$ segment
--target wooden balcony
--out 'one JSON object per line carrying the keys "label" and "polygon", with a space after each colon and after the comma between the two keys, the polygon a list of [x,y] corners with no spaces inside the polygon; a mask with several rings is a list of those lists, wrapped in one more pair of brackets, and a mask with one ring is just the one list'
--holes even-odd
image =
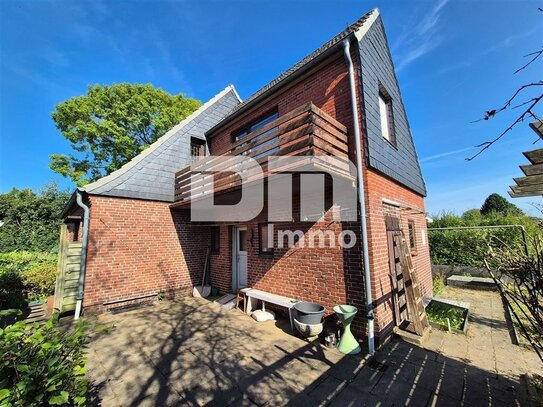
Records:
{"label": "wooden balcony", "polygon": [[[214,163],[218,161],[216,156],[244,156],[253,158],[261,168],[263,176],[267,178],[268,156],[300,156],[307,157],[315,166],[314,161],[323,161],[322,170],[327,172],[334,171],[343,176],[353,178],[347,165],[327,165],[326,160],[310,159],[315,157],[330,156],[337,157],[344,160],[348,160],[348,147],[347,130],[345,126],[312,104],[308,103],[282,116],[249,134],[240,140],[234,142],[226,149],[222,151],[212,151],[213,155],[205,158],[190,166],[185,167],[176,173],[174,191],[175,201],[172,206],[177,207],[185,205],[196,199],[203,190],[210,191],[209,184],[213,182],[213,189],[215,196],[239,189],[241,178],[235,172],[218,172],[212,175]],[[202,171],[209,175],[201,176]],[[199,173],[197,177],[192,176]]]}

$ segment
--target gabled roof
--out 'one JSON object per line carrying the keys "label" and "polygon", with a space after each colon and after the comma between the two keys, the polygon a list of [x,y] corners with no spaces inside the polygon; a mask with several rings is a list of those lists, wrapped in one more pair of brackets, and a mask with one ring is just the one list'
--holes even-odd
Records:
{"label": "gabled roof", "polygon": [[175,173],[190,162],[190,137],[205,139],[205,132],[218,123],[242,101],[240,99],[232,84],[211,99],[122,167],[108,175],[96,181],[85,186],[81,189],[92,195],[100,195],[172,202],[174,198],[174,181]]}
{"label": "gabled roof", "polygon": [[355,22],[339,33],[316,50],[292,66],[237,106],[227,117],[207,132],[207,134],[213,133],[233,118],[241,114],[272,91],[277,89],[304,72],[327,55],[346,38],[363,30],[366,26],[370,26],[379,15],[379,9],[373,9],[364,15]]}

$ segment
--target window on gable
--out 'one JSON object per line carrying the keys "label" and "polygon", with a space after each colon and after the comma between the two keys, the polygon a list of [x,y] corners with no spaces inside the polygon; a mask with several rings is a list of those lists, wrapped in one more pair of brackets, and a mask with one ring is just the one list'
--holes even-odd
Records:
{"label": "window on gable", "polygon": [[[270,123],[278,118],[277,108],[275,108],[258,119],[250,123],[246,126],[232,134],[232,142],[236,142],[245,138],[250,134]],[[265,150],[265,145],[266,146],[278,141],[278,137],[272,137],[272,138],[261,143],[254,148],[247,150],[242,153],[244,155],[248,155],[255,150],[259,150],[264,149],[262,152],[253,156],[254,159],[267,155],[272,154],[278,150],[278,146],[269,150]],[[246,142],[252,142],[266,137],[277,130],[277,126],[276,126],[249,140]],[[237,148],[242,148],[247,144],[242,142]]]}
{"label": "window on gable", "polygon": [[392,99],[387,91],[380,85],[379,94],[379,106],[381,129],[382,137],[388,141],[396,147],[396,141],[394,125],[392,103]]}
{"label": "window on gable", "polygon": [[415,250],[417,249],[416,236],[416,230],[415,223],[413,220],[409,220],[408,223],[408,228],[409,238],[410,248],[411,250]]}
{"label": "window on gable", "polygon": [[199,156],[200,157],[206,156],[205,155],[205,150],[206,152],[205,144],[206,144],[205,140],[199,139],[200,138],[191,137],[191,159],[193,162],[197,160]]}
{"label": "window on gable", "polygon": [[268,223],[259,224],[259,248],[261,254],[272,254],[274,250],[273,245],[274,247],[273,234],[273,225]]}

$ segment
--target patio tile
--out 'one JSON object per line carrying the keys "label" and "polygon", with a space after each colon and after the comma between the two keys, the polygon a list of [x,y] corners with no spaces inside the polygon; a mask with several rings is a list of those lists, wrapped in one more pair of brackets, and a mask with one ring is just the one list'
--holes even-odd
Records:
{"label": "patio tile", "polygon": [[349,386],[348,386],[342,391],[341,391],[337,397],[333,399],[329,406],[332,407],[368,407],[383,406],[381,398],[370,394],[363,393]]}
{"label": "patio tile", "polygon": [[172,388],[176,390],[189,404],[196,406],[227,406],[233,403],[242,397],[241,391],[237,388],[235,383],[219,374],[214,373],[208,366],[203,364],[192,368],[188,370],[177,370],[170,375],[168,382]]}
{"label": "patio tile", "polygon": [[[115,324],[115,329],[95,335],[89,346],[89,378],[96,387],[95,393],[104,406],[159,405],[304,406],[334,405],[338,406],[459,405],[463,397],[465,406],[477,405],[508,406],[520,399],[523,388],[518,375],[528,371],[542,372],[541,365],[534,353],[510,344],[507,330],[500,325],[500,303],[494,300],[495,293],[483,295],[454,291],[459,297],[471,303],[476,317],[469,330],[470,335],[459,335],[433,330],[422,348],[394,339],[375,355],[374,360],[385,366],[373,365],[361,356],[347,356],[312,341],[304,340],[285,332],[284,322],[257,323],[238,310],[225,311],[206,301],[186,298],[179,301],[158,303],[156,307],[136,312],[107,316],[104,321]],[[478,301],[490,303],[479,307]]]}
{"label": "patio tile", "polygon": [[280,406],[284,406],[288,404],[290,400],[300,393],[299,389],[286,382],[271,372],[270,372],[261,378],[255,381],[243,382],[241,386],[242,391],[252,400],[259,405]]}
{"label": "patio tile", "polygon": [[344,390],[348,383],[329,375],[327,375],[314,384],[312,388],[307,391],[308,396],[310,397],[312,401],[311,405],[319,406],[322,405],[326,405],[332,401],[340,392]]}

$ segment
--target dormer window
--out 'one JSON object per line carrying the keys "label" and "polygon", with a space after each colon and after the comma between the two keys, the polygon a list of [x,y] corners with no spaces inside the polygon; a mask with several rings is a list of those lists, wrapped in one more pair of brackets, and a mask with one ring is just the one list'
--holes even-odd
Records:
{"label": "dormer window", "polygon": [[380,85],[379,94],[379,106],[381,129],[381,133],[383,138],[384,138],[393,145],[396,146],[396,140],[394,126],[392,104],[392,99],[387,91]]}

